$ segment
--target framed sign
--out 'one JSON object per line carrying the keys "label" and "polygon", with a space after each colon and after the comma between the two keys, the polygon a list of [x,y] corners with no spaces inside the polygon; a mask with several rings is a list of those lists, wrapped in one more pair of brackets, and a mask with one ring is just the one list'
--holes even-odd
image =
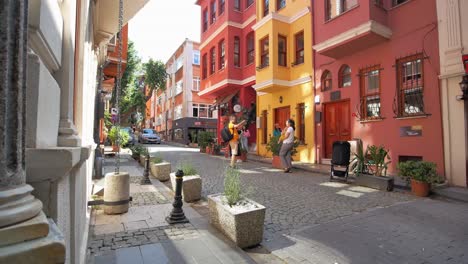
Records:
{"label": "framed sign", "polygon": [[422,126],[418,125],[414,125],[416,126],[408,126],[400,127],[400,137],[417,137],[422,136]]}

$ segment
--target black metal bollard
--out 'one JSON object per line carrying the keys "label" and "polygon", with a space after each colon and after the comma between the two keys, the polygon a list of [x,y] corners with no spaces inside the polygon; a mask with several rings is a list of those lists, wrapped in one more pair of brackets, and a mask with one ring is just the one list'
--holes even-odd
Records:
{"label": "black metal bollard", "polygon": [[150,156],[148,150],[145,157],[145,168],[143,178],[141,181],[141,185],[145,185],[152,184],[149,178],[150,162]]}
{"label": "black metal bollard", "polygon": [[178,170],[175,175],[176,177],[176,190],[173,205],[173,209],[169,216],[167,218],[166,216],[166,221],[170,224],[188,223],[189,222],[187,218],[186,218],[182,208],[183,204],[182,197],[182,191],[183,177],[184,175],[182,170]]}

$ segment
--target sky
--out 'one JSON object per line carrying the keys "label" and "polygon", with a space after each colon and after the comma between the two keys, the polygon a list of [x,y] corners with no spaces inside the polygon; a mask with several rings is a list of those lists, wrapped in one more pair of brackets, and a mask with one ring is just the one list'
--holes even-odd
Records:
{"label": "sky", "polygon": [[145,63],[150,58],[163,61],[165,63],[186,38],[199,42],[200,40],[200,7],[195,4],[195,0],[150,0],[145,6],[129,23],[129,40],[134,42],[139,55]]}

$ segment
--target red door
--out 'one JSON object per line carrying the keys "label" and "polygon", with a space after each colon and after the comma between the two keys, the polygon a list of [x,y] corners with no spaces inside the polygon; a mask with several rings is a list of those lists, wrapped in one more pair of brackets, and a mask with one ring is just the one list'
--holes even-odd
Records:
{"label": "red door", "polygon": [[350,114],[349,101],[342,101],[338,102],[328,103],[324,104],[324,115],[325,153],[325,158],[331,158],[332,154],[332,146],[333,142],[338,141],[347,141],[351,139],[350,126]]}
{"label": "red door", "polygon": [[284,129],[286,125],[285,124],[287,120],[291,118],[290,115],[290,107],[288,106],[284,107],[278,108],[275,109],[275,124],[278,123],[282,130],[283,129]]}

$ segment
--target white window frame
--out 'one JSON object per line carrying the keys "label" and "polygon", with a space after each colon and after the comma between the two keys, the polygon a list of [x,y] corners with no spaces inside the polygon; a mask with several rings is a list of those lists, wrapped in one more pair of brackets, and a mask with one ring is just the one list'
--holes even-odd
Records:
{"label": "white window frame", "polygon": [[197,50],[193,52],[193,58],[192,63],[195,65],[200,65],[201,58],[200,57],[200,51]]}
{"label": "white window frame", "polygon": [[183,92],[183,80],[184,79],[180,80],[176,83],[175,96]]}
{"label": "white window frame", "polygon": [[200,91],[200,77],[196,76],[193,79],[193,83],[192,90],[194,91],[198,91],[196,92]]}

